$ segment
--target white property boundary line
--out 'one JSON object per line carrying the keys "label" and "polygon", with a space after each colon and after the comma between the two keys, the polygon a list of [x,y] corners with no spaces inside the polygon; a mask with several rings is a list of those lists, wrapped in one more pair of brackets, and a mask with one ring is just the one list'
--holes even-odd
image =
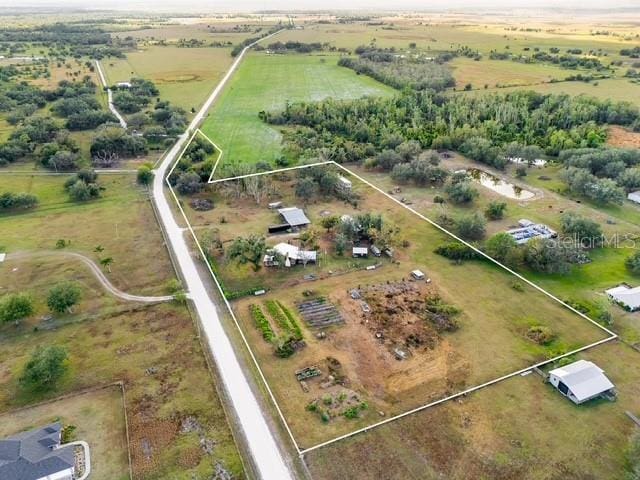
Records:
{"label": "white property boundary line", "polygon": [[[519,375],[530,370],[549,364],[616,339],[618,335],[590,318],[570,305],[500,262],[491,257],[479,249],[410,207],[404,204],[378,187],[342,165],[334,161],[328,161],[305,165],[243,175],[227,178],[212,180],[213,175],[222,157],[222,150],[196,126],[202,118],[196,118],[193,125],[194,131],[171,169],[164,179],[191,234],[201,256],[205,261],[207,267],[242,339],[274,406],[298,454],[301,458],[307,453],[351,437],[448,401],[468,394]],[[566,353],[529,366],[432,402],[423,405],[384,420],[329,440],[305,449],[300,448],[265,376],[230,304],[225,295],[221,285],[208,260],[185,212],[169,181],[169,177],[174,170],[178,162],[197,133],[201,133],[206,138],[220,151],[220,155],[210,175],[208,183],[213,184],[225,181],[234,180],[294,170],[316,166],[332,164],[346,172],[438,229],[513,275],[535,289],[607,333],[608,337]],[[214,102],[210,101],[208,107]],[[253,44],[245,48],[250,48]]]}
{"label": "white property boundary line", "polygon": [[[202,120],[205,112],[210,109],[220,90],[217,86],[215,91],[211,94],[182,137],[183,141],[190,130],[193,129],[193,133],[188,138],[184,145],[185,145],[172,167],[163,179],[167,186],[191,234],[201,256],[205,261],[207,267],[234,322],[246,347],[263,383],[292,442],[299,455],[301,451],[267,381],[247,340],[229,303],[224,294],[224,292],[208,261],[179,200],[169,181],[169,178],[189,145],[195,136],[199,131],[198,125]],[[242,58],[247,51],[256,44],[281,32],[283,30],[279,30],[273,33],[259,39],[255,42],[245,47],[239,57]],[[225,75],[219,85],[224,85],[229,77],[234,73],[237,64],[237,61]]]}
{"label": "white property boundary line", "polygon": [[608,337],[555,357],[548,359],[469,388],[451,395],[423,405],[373,424],[334,438],[305,449],[300,448],[281,409],[251,348],[230,303],[226,298],[220,283],[209,262],[181,205],[173,189],[169,187],[174,198],[191,234],[224,301],[266,389],[300,457],[315,450],[368,431],[405,417],[495,384],[529,371],[603,344],[618,338],[617,334],[596,322],[584,314],[528,279],[491,257],[477,248],[415,210],[401,202],[381,189],[352,171],[334,161],[327,161],[274,170],[266,172],[260,172],[211,181],[212,185],[221,182],[271,174],[329,164],[338,167],[417,216],[463,244],[553,300],[607,333]]}

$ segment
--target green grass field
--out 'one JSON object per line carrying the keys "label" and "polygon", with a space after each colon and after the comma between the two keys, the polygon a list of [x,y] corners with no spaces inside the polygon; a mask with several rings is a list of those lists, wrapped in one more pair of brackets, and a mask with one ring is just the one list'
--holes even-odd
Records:
{"label": "green grass field", "polygon": [[267,55],[260,53],[251,53],[244,60],[220,99],[212,109],[201,129],[223,150],[223,164],[241,163],[272,162],[282,154],[282,135],[277,129],[267,125],[258,118],[259,111],[275,111],[283,109],[287,102],[318,101],[326,98],[347,99],[371,95],[391,95],[393,90],[365,76],[359,76],[350,70],[337,66],[338,56]]}
{"label": "green grass field", "polygon": [[167,100],[189,112],[192,108],[196,109],[202,104],[229,66],[233,59],[230,55],[231,48],[215,48],[211,47],[195,48],[181,48],[174,46],[162,46],[152,45],[133,52],[128,52],[125,59],[110,59],[102,62],[108,82],[112,84],[119,81],[127,81],[133,77],[141,77],[153,81],[159,89],[161,99]]}
{"label": "green grass field", "polygon": [[627,79],[619,78],[612,78],[589,83],[573,81],[569,82],[549,83],[534,85],[523,87],[491,88],[487,90],[479,90],[471,92],[457,93],[461,94],[481,95],[487,92],[491,92],[506,93],[511,91],[527,89],[546,94],[558,94],[562,93],[574,96],[577,95],[584,95],[598,98],[602,100],[625,101],[631,102],[636,105],[640,105],[640,85],[631,83]]}
{"label": "green grass field", "polygon": [[0,177],[0,192],[25,192],[35,194],[40,202],[38,207],[29,211],[10,214],[0,214],[0,244],[8,252],[46,250],[55,249],[57,239],[64,239],[70,242],[69,249],[98,259],[94,249],[100,244],[104,249],[103,256],[111,256],[114,260],[110,279],[119,289],[144,294],[163,292],[166,281],[173,275],[171,265],[145,189],[138,187],[132,175],[104,175],[99,177],[99,181],[105,188],[102,197],[94,201],[77,203],[70,200],[64,189],[65,176],[38,176],[20,175]]}

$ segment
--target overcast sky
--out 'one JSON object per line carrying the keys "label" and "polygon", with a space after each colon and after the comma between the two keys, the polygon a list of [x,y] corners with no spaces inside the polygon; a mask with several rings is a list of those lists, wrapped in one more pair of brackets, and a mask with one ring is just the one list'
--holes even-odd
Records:
{"label": "overcast sky", "polygon": [[205,12],[224,11],[246,11],[279,9],[284,10],[349,9],[374,9],[381,10],[403,9],[426,10],[436,9],[487,8],[502,8],[506,9],[523,8],[546,8],[550,7],[571,8],[592,8],[609,9],[619,7],[640,7],[640,0],[547,0],[25,0],[21,1],[11,0],[0,0],[0,6],[13,7],[43,6],[50,7],[78,7],[104,9],[144,9],[148,11],[159,10],[197,10]]}

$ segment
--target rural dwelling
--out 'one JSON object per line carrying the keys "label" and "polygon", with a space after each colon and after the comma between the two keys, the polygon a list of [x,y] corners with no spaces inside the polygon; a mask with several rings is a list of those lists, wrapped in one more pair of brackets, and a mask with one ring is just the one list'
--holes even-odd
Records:
{"label": "rural dwelling", "polygon": [[614,386],[610,380],[605,376],[603,370],[593,363],[585,360],[580,360],[568,365],[549,371],[549,382],[564,395],[577,404],[581,404],[589,400],[608,393],[614,393]]}
{"label": "rural dwelling", "polygon": [[120,89],[129,89],[133,86],[132,85],[130,82],[126,82],[122,81],[124,82],[118,82],[116,83],[116,87]]}
{"label": "rural dwelling", "polygon": [[62,425],[57,422],[44,427],[27,431],[0,441],[0,479],[5,480],[72,480],[76,478],[75,448],[73,445],[61,446],[61,439]]}
{"label": "rural dwelling", "polygon": [[352,256],[355,258],[364,258],[368,256],[368,248],[366,247],[353,247],[352,252]]}
{"label": "rural dwelling", "polygon": [[283,217],[285,223],[289,225],[292,229],[296,229],[301,227],[305,227],[311,223],[309,219],[306,216],[303,210],[296,207],[290,207],[286,208],[282,208],[278,209],[278,213]]}
{"label": "rural dwelling", "polygon": [[263,263],[266,266],[271,267],[280,265],[280,261],[283,261],[285,267],[291,267],[297,264],[317,263],[317,251],[308,251],[302,250],[298,247],[287,243],[280,243],[275,246],[264,256]]}
{"label": "rural dwelling", "polygon": [[640,204],[640,191],[635,191],[628,194],[627,199],[635,203],[636,203]]}
{"label": "rural dwelling", "polygon": [[606,290],[606,294],[616,303],[620,305],[624,308],[632,312],[640,309],[640,287],[632,288],[625,284]]}

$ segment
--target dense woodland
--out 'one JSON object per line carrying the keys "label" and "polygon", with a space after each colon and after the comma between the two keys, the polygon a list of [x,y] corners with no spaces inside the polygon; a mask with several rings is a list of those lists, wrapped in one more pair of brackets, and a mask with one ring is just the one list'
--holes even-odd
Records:
{"label": "dense woodland", "polygon": [[359,47],[355,50],[359,57],[344,57],[339,60],[339,65],[349,68],[360,74],[367,75],[381,82],[398,89],[409,88],[417,90],[428,90],[441,91],[456,84],[450,71],[444,66],[430,58],[417,53],[408,55],[398,53],[393,49],[381,49],[373,47]]}
{"label": "dense woodland", "polygon": [[367,98],[345,102],[331,100],[315,103],[288,104],[282,112],[274,113],[262,112],[262,118],[271,124],[297,127],[288,136],[290,152],[296,156],[316,156],[320,154],[339,162],[361,160],[393,151],[405,142],[416,141],[422,148],[449,149],[460,150],[476,160],[501,168],[507,163],[502,149],[514,141],[522,145],[537,145],[548,155],[558,155],[561,151],[576,148],[594,148],[603,145],[606,138],[604,124],[616,124],[640,127],[638,108],[629,103],[602,101],[592,98],[563,95],[547,95],[526,91],[480,96],[446,96],[422,92],[405,92],[392,98]]}

